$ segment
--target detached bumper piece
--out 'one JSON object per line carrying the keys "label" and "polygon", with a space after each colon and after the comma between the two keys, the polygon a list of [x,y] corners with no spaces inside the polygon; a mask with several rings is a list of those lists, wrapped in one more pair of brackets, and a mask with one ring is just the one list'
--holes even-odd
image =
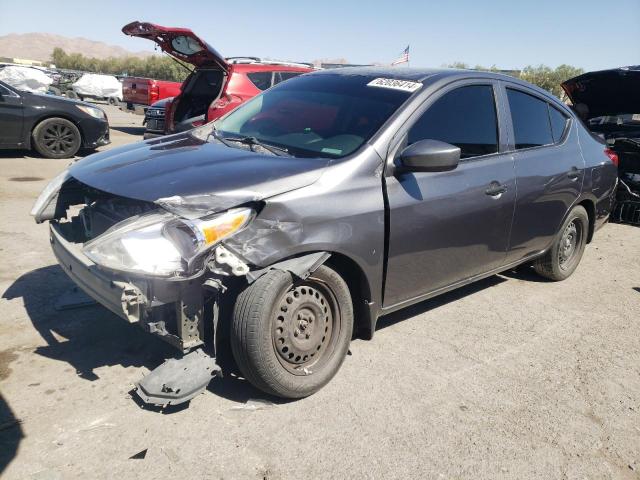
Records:
{"label": "detached bumper piece", "polygon": [[179,359],[168,359],[142,379],[136,386],[136,393],[145,403],[160,406],[177,405],[188,401],[204,391],[212,379],[217,376],[222,376],[221,369],[216,363],[214,358],[208,355],[199,348]]}

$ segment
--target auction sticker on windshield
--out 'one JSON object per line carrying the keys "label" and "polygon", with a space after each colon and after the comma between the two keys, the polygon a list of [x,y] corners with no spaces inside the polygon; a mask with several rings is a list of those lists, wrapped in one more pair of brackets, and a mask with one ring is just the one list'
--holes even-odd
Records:
{"label": "auction sticker on windshield", "polygon": [[384,78],[376,78],[367,84],[367,86],[386,88],[394,89],[409,92],[414,92],[419,89],[422,85],[422,83],[403,80]]}

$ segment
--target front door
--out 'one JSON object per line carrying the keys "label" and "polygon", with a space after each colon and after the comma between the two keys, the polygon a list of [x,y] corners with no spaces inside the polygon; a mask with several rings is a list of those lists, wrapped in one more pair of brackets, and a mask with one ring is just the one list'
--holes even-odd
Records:
{"label": "front door", "polygon": [[21,97],[16,93],[0,84],[0,145],[5,146],[16,146],[23,141],[22,135],[23,125],[23,110]]}
{"label": "front door", "polygon": [[389,208],[389,234],[388,257],[384,298],[384,307],[397,306],[465,279],[488,271],[504,264],[507,251],[516,195],[512,153],[503,153],[506,143],[499,138],[504,115],[499,115],[496,102],[497,86],[488,80],[481,83],[466,82],[461,86],[450,86],[434,99],[428,100],[424,111],[407,130],[405,145],[424,139],[436,139],[461,147],[461,160],[456,169],[446,172],[422,172],[398,173],[385,177]]}

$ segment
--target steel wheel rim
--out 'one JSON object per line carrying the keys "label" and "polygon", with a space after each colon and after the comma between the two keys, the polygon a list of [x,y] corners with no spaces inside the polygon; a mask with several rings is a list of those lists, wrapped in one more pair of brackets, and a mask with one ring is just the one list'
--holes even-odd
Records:
{"label": "steel wheel rim", "polygon": [[76,140],[75,134],[69,126],[61,123],[52,123],[47,125],[42,135],[42,142],[46,150],[54,154],[66,154],[71,153],[74,148]]}
{"label": "steel wheel rim", "polygon": [[341,329],[341,317],[336,297],[326,283],[314,278],[310,278],[303,283],[294,285],[281,296],[275,307],[271,326],[273,346],[278,360],[285,369],[294,375],[309,375],[321,367],[332,357]]}
{"label": "steel wheel rim", "polygon": [[572,264],[576,257],[582,237],[582,225],[574,219],[564,229],[560,242],[560,247],[558,251],[558,259],[560,267],[565,270],[571,267]]}

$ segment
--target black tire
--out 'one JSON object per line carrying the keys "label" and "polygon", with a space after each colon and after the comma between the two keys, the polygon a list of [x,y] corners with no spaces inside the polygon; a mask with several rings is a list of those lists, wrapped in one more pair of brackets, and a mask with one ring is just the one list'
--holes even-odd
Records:
{"label": "black tire", "polygon": [[68,98],[73,99],[78,99],[78,96],[75,91],[71,90],[67,90],[64,95]]}
{"label": "black tire", "polygon": [[581,206],[576,206],[571,211],[557,234],[552,246],[543,256],[535,260],[534,265],[535,271],[540,275],[554,281],[562,281],[569,277],[576,269],[583,255],[587,241],[587,237],[589,230],[589,219],[586,210]]}
{"label": "black tire", "polygon": [[81,134],[77,127],[70,121],[62,118],[55,117],[46,119],[37,124],[32,133],[33,145],[37,152],[47,158],[57,159],[73,157],[77,153],[81,146]]}
{"label": "black tire", "polygon": [[294,282],[291,273],[275,270],[266,273],[240,293],[235,303],[231,333],[231,343],[233,355],[243,376],[257,388],[269,394],[286,398],[303,398],[316,392],[329,382],[339,369],[347,353],[353,329],[353,307],[347,284],[335,271],[326,266],[321,266],[305,281]]}

